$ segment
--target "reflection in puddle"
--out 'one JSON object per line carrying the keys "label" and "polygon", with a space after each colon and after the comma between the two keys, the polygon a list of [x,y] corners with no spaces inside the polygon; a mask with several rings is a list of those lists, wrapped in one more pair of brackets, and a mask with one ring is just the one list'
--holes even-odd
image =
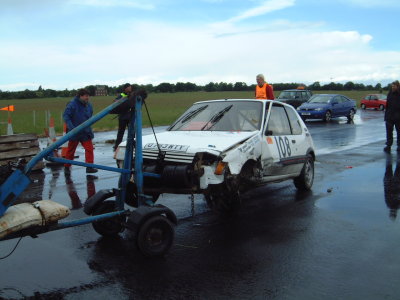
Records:
{"label": "reflection in puddle", "polygon": [[393,162],[392,155],[388,154],[386,160],[386,167],[384,176],[383,180],[384,188],[385,202],[389,210],[389,215],[390,219],[395,220],[397,216],[397,212],[400,206],[400,159],[398,158],[396,162],[395,170],[393,173]]}

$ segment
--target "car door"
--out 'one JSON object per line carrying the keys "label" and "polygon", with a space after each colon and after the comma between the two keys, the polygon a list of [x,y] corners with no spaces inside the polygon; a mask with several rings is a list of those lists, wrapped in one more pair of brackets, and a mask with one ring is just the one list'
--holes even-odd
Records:
{"label": "car door", "polygon": [[292,162],[292,158],[297,156],[300,143],[293,136],[292,131],[287,112],[284,106],[273,102],[269,112],[264,132],[261,157],[263,170],[263,177],[278,176],[282,178],[289,176],[297,171],[296,165]]}
{"label": "car door", "polygon": [[371,105],[371,107],[376,109],[377,107],[378,109],[379,105],[378,96],[376,95],[371,95],[370,101]]}
{"label": "car door", "polygon": [[352,101],[346,97],[345,96],[341,96],[342,101],[343,105],[343,111],[342,115],[344,116],[348,116],[350,112],[351,109],[353,109],[353,101]]}
{"label": "car door", "polygon": [[342,104],[340,96],[336,96],[332,98],[330,102],[331,103],[332,115],[333,117],[340,116],[342,114],[343,108],[343,104]]}
{"label": "car door", "polygon": [[288,166],[288,173],[300,173],[306,160],[308,151],[312,143],[311,135],[309,134],[308,130],[304,124],[300,119],[299,114],[295,110],[290,107],[285,106],[285,110],[290,123],[291,131],[291,135],[287,137],[289,137],[289,143],[291,146],[291,155],[284,161]]}
{"label": "car door", "polygon": [[371,95],[367,95],[365,98],[365,102],[366,108],[370,108],[371,106],[371,102],[370,98],[371,100]]}

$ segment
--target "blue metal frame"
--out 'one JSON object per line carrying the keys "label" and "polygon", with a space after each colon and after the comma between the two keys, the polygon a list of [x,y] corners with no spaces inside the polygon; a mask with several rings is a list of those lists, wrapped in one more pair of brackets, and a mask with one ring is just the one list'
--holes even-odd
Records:
{"label": "blue metal frame", "polygon": [[[116,194],[116,201],[117,211],[66,222],[61,222],[49,227],[45,232],[86,224],[96,221],[115,217],[128,213],[124,208],[124,204],[126,197],[126,187],[133,173],[134,173],[134,180],[137,188],[138,204],[140,205],[147,202],[147,198],[143,193],[143,176],[159,177],[161,175],[150,173],[142,172],[143,159],[142,154],[142,111],[143,99],[137,95],[135,103],[135,110],[132,114],[130,123],[128,127],[128,135],[123,168],[117,168],[81,162],[59,158],[53,156],[54,151],[82,130],[106,116],[115,108],[125,102],[128,98],[124,98],[112,104],[74,129],[32,158],[23,171],[17,169],[0,187],[0,217],[4,214],[7,209],[27,187],[31,182],[28,176],[34,166],[44,158],[50,161],[62,163],[67,163],[87,167],[91,167],[121,173],[120,178],[119,187]],[[134,148],[136,149],[134,169],[132,167],[132,160]]]}

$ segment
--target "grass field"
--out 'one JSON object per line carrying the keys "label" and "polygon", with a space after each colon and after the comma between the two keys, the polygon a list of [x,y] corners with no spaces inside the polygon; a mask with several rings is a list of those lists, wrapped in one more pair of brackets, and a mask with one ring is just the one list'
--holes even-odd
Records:
{"label": "grass field", "polygon": [[[46,125],[46,111],[48,111],[55,121],[56,134],[61,134],[63,125],[62,114],[65,106],[72,98],[46,98],[42,99],[4,100],[0,100],[0,108],[9,105],[14,105],[15,111],[11,112],[12,122],[14,133],[36,133],[43,136]],[[169,93],[159,93],[149,94],[146,101],[152,121],[154,126],[169,125],[184,111],[193,103],[197,101],[215,99],[223,99],[227,98],[238,99],[254,98],[254,92],[250,91],[244,91],[242,92],[191,92]],[[117,128],[117,120],[114,115],[110,115],[93,125],[94,130],[99,131],[112,130]],[[90,97],[95,113],[99,112],[113,101],[113,96]],[[357,101],[358,108],[361,97],[370,93],[377,93],[377,91],[320,91],[317,93],[340,93],[349,97]],[[7,122],[7,111],[0,111],[0,134],[6,134]],[[143,113],[143,126],[149,126],[149,122],[145,110]],[[277,98],[280,92],[274,92]]]}

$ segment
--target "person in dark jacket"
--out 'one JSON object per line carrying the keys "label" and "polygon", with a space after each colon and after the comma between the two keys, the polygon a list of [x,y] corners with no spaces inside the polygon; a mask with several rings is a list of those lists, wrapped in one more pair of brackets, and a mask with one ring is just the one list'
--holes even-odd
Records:
{"label": "person in dark jacket", "polygon": [[[118,115],[118,131],[116,140],[113,149],[116,150],[118,146],[121,142],[123,138],[125,130],[128,126],[130,121],[131,115],[130,109],[122,113]],[[131,85],[127,82],[123,87],[123,91],[115,100],[115,101],[120,99],[129,97],[131,94],[133,89]]]}
{"label": "person in dark jacket", "polygon": [[[80,89],[77,94],[67,105],[63,114],[63,118],[67,126],[67,132],[70,131],[92,117],[93,113],[93,109],[91,104],[89,101],[89,92],[84,89]],[[76,149],[80,142],[85,150],[85,163],[94,163],[94,151],[92,140],[94,137],[91,127],[87,127],[78,133],[69,140],[68,147],[66,155],[66,159],[73,160]],[[86,173],[94,173],[98,171],[97,169],[89,167],[86,168]],[[70,164],[65,164],[65,172],[70,174]]]}
{"label": "person in dark jacket", "polygon": [[384,121],[386,122],[386,146],[384,149],[385,152],[391,152],[391,147],[393,143],[393,129],[396,128],[397,136],[397,151],[400,152],[400,85],[399,81],[394,81],[391,86],[391,89],[388,94]]}

